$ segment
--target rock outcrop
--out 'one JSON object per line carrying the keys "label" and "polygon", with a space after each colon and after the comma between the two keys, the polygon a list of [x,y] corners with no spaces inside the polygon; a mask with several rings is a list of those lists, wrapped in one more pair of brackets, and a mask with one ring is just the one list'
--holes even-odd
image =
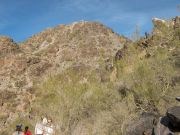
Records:
{"label": "rock outcrop", "polygon": [[8,37],[2,36],[0,36],[0,55],[1,57],[4,56],[12,55],[20,51],[19,48],[19,47],[13,40]]}
{"label": "rock outcrop", "polygon": [[171,20],[165,20],[157,18],[153,18],[152,21],[155,27],[160,27],[164,26],[167,27],[171,27],[175,29],[179,27],[180,23],[180,16],[177,16]]}
{"label": "rock outcrop", "polygon": [[147,135],[179,135],[180,131],[180,106],[174,106],[176,107],[169,108],[167,111],[166,115],[158,118],[158,116],[153,114],[150,114],[146,113],[140,116],[140,118],[127,128],[127,135],[142,135],[140,134]]}

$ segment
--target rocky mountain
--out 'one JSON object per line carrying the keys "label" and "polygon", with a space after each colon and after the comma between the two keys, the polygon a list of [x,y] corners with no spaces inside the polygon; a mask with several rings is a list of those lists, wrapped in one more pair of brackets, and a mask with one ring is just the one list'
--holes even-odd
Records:
{"label": "rocky mountain", "polygon": [[62,25],[52,28],[46,30],[33,36],[27,40],[22,43],[18,44],[8,37],[0,36],[0,78],[1,82],[0,87],[1,95],[1,110],[3,110],[1,113],[2,120],[0,125],[2,130],[4,126],[6,126],[17,117],[18,112],[25,114],[30,104],[33,99],[32,90],[34,81],[36,83],[40,82],[44,76],[51,74],[63,72],[65,70],[73,67],[77,69],[84,68],[96,70],[96,69],[100,68],[100,61],[110,60],[120,48],[123,48],[124,44],[129,40],[115,33],[110,29],[99,23],[93,22],[78,22],[68,25]]}
{"label": "rocky mountain", "polygon": [[[173,99],[179,92],[179,62],[180,18],[176,17],[175,19],[167,21],[155,18],[153,19],[154,27],[153,32],[137,41],[133,42],[123,36],[119,35],[102,24],[95,22],[78,22],[68,25],[60,25],[53,28],[49,28],[39,33],[20,43],[16,43],[8,37],[0,36],[0,130],[0,134],[6,135],[11,133],[16,123],[21,123],[29,125],[32,131],[39,118],[45,115],[52,118],[58,134],[70,135],[103,135],[112,135],[141,133],[146,130],[145,128],[136,130],[136,124],[139,119],[147,118],[148,122],[162,114],[170,107],[176,104]],[[151,123],[146,127],[151,128]],[[145,115],[149,113],[153,115]]]}

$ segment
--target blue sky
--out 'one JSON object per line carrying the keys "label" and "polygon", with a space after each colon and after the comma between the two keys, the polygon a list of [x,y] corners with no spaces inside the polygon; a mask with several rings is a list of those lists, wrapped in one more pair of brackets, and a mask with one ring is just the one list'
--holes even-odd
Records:
{"label": "blue sky", "polygon": [[180,12],[178,12],[177,7],[180,3],[180,0],[0,0],[0,35],[5,35],[9,36],[18,42],[22,41],[46,28],[55,26],[59,24],[69,24],[75,21],[79,21],[83,20],[88,21],[97,21],[102,23],[111,28],[116,32],[124,35],[129,37],[134,30],[137,24],[140,28],[142,34],[146,31],[150,31],[152,27],[151,18],[154,17],[164,18],[165,19],[180,15]]}

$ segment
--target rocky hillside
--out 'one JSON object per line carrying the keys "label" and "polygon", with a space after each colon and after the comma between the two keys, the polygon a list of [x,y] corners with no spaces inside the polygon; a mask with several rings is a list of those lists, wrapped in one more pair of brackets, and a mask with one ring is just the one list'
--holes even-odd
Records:
{"label": "rocky hillside", "polygon": [[[72,135],[114,135],[125,134],[132,135],[139,134],[149,128],[152,129],[152,123],[145,125],[141,122],[147,119],[147,123],[163,114],[168,108],[177,104],[173,99],[179,94],[180,96],[179,86],[180,36],[180,18],[176,17],[175,19],[167,21],[155,18],[153,19],[154,27],[153,32],[137,41],[132,42],[126,38],[115,33],[109,28],[97,22],[78,22],[68,25],[60,25],[56,27],[48,29],[31,37],[22,43],[18,44],[8,37],[0,36],[0,110],[0,134],[5,135],[11,134],[16,123],[22,123],[30,126],[32,131],[35,124],[41,116],[51,117],[55,125],[57,134]],[[137,123],[141,123],[141,128],[137,127]]]}
{"label": "rocky hillside", "polygon": [[111,61],[116,52],[121,48],[123,48],[124,44],[129,40],[115,33],[110,29],[99,23],[91,22],[79,22],[68,25],[61,25],[54,28],[51,28],[44,31],[35,35],[22,43],[18,44],[8,37],[0,36],[0,80],[1,80],[0,87],[1,94],[0,95],[1,99],[0,102],[1,112],[0,116],[1,120],[0,129],[7,126],[11,123],[18,118],[19,113],[25,115],[29,112],[30,106],[34,96],[33,86],[45,79],[43,78],[51,74],[60,73],[64,71],[69,68],[73,68],[79,72],[78,70],[84,69],[87,70],[97,70],[101,68],[101,63],[107,60]]}

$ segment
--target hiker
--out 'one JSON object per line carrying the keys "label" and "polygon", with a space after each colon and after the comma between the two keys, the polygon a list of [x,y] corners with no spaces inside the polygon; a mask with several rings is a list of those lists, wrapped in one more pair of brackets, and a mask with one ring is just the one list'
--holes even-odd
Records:
{"label": "hiker", "polygon": [[43,127],[41,123],[37,123],[35,127],[35,135],[43,135]]}
{"label": "hiker", "polygon": [[16,125],[16,131],[12,134],[15,135],[24,135],[24,133],[22,131],[22,125],[20,124],[18,125]]}
{"label": "hiker", "polygon": [[48,124],[47,123],[47,119],[44,117],[45,118],[41,118],[41,122],[37,122],[35,128],[35,135],[44,135],[44,125]]}
{"label": "hiker", "polygon": [[41,117],[41,122],[40,123],[38,122],[35,127],[35,135],[45,135],[45,126],[47,125],[48,121],[46,117],[42,118]]}
{"label": "hiker", "polygon": [[32,135],[30,131],[28,126],[25,127],[24,135]]}
{"label": "hiker", "polygon": [[55,135],[54,126],[51,118],[49,119],[48,120],[46,126],[44,128],[44,135]]}

